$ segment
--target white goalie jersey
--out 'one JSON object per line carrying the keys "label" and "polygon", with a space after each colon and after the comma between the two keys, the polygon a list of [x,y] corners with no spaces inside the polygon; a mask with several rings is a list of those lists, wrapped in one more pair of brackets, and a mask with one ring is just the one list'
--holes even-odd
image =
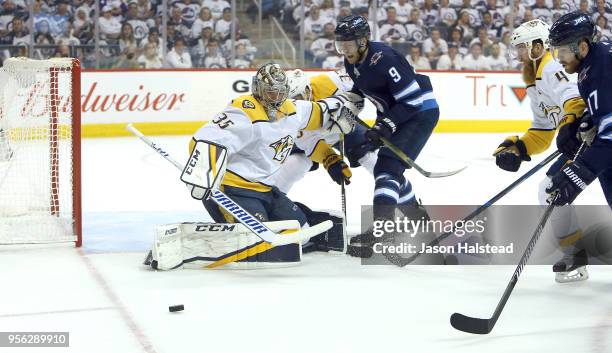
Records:
{"label": "white goalie jersey", "polygon": [[288,156],[297,138],[299,131],[320,129],[327,121],[329,115],[320,104],[315,102],[286,100],[280,108],[276,121],[270,120],[263,106],[251,95],[244,95],[235,99],[208,124],[199,129],[193,137],[194,141],[204,141],[223,146],[227,149],[227,167],[221,185],[239,187],[264,192],[269,191],[274,183],[273,176]]}

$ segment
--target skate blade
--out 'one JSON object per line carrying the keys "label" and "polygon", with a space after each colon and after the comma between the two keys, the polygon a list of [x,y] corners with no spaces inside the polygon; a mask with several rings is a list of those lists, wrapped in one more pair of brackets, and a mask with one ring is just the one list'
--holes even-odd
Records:
{"label": "skate blade", "polygon": [[589,276],[586,266],[583,266],[578,268],[573,271],[565,272],[559,272],[555,274],[555,281],[558,283],[569,283],[583,281],[588,280]]}

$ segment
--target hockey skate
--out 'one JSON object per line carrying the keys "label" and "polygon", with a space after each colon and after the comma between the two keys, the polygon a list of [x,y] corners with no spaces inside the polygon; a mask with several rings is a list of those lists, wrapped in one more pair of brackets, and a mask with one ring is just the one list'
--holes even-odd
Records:
{"label": "hockey skate", "polygon": [[555,274],[555,281],[559,283],[567,283],[587,280],[589,277],[586,266],[588,265],[588,255],[584,249],[572,254],[567,254],[559,261],[553,265],[553,271]]}

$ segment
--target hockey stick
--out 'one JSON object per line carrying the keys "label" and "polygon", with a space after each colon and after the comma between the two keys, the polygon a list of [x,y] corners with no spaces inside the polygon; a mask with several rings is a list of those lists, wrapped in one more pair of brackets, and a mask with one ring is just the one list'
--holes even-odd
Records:
{"label": "hockey stick", "polygon": [[[491,318],[485,319],[471,317],[458,313],[453,313],[450,318],[450,323],[455,329],[466,332],[476,334],[487,334],[491,332],[499,317],[516,284],[521,273],[527,263],[534,248],[541,235],[546,223],[552,212],[555,206],[552,202],[547,208],[540,221],[527,247],[520,260],[518,265],[499,302]],[[551,197],[554,199],[558,196],[554,193]]]}
{"label": "hockey stick", "polygon": [[[275,246],[301,242],[332,228],[333,224],[330,220],[325,221],[297,232],[284,235],[280,235],[274,232],[244,209],[219,190],[213,190],[210,197],[215,203],[223,208],[242,224],[263,240]],[[183,167],[162,148],[144,135],[130,123],[126,125],[126,129],[136,136],[182,172]]]}
{"label": "hockey stick", "polygon": [[[343,249],[343,253],[347,252],[348,243],[347,224],[346,200],[346,195],[345,184],[344,180],[342,180],[341,187],[341,206],[343,218],[342,226],[342,230],[344,242]],[[344,161],[345,150],[344,145],[344,134],[340,134],[339,148],[342,161]]]}
{"label": "hockey stick", "polygon": [[[518,280],[520,275],[528,261],[534,248],[542,233],[546,223],[555,208],[554,201],[558,196],[558,191],[554,191],[549,198],[550,204],[541,218],[539,223],[519,262],[519,263],[498,304],[491,318],[485,319],[469,317],[459,313],[455,313],[451,315],[450,322],[453,327],[458,330],[470,333],[479,334],[487,334],[491,332],[497,321]],[[574,156],[573,161],[581,152],[586,144],[583,142]]]}
{"label": "hockey stick", "polygon": [[[457,174],[462,171],[468,167],[467,165],[459,169],[453,171],[443,172],[433,172],[427,171],[422,168],[417,164],[400,149],[387,139],[383,137],[380,137],[380,141],[388,148],[407,166],[416,170],[421,174],[426,177],[431,178],[438,178],[451,176]],[[369,129],[370,127],[368,124],[358,117],[355,117],[355,120],[360,124]]]}
{"label": "hockey stick", "polygon": [[[497,194],[495,196],[462,219],[463,223],[472,219],[480,214],[514,189],[523,182],[559,156],[562,152],[555,151],[523,175]],[[454,224],[461,224],[461,222],[453,224],[451,231],[444,233],[439,236],[426,245],[427,248],[437,245],[456,231]],[[396,258],[393,263],[398,266],[402,267],[412,262],[422,254],[419,252],[408,258]]]}

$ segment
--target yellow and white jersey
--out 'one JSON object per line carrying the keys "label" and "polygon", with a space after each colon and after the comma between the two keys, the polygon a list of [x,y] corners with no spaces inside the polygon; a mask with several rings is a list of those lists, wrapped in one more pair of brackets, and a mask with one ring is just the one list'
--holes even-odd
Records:
{"label": "yellow and white jersey", "polygon": [[533,118],[531,126],[527,133],[521,137],[525,144],[529,155],[537,154],[546,150],[549,146],[561,121],[568,115],[573,115],[574,118],[582,115],[585,105],[580,96],[577,85],[577,74],[569,75],[564,69],[561,64],[554,60],[550,52],[546,52],[537,69],[535,84],[527,85],[527,93],[530,99]]}
{"label": "yellow and white jersey", "polygon": [[251,95],[244,95],[235,99],[209,123],[200,128],[194,135],[193,140],[202,140],[225,146],[228,153],[227,169],[221,184],[264,192],[269,191],[273,181],[274,173],[278,170],[289,154],[297,137],[299,131],[319,129],[327,120],[327,114],[323,112],[321,105],[315,102],[286,100],[281,107],[275,121],[270,120],[263,106]]}
{"label": "yellow and white jersey", "polygon": [[[330,71],[317,75],[310,78],[310,82],[312,90],[313,101],[317,101],[338,94],[352,90],[353,83],[349,75],[342,71]],[[311,156],[321,140],[324,140],[327,144],[332,145],[338,142],[340,138],[338,133],[328,133],[325,128],[313,131],[304,131],[300,133],[296,142],[297,146],[305,152],[307,156]]]}

